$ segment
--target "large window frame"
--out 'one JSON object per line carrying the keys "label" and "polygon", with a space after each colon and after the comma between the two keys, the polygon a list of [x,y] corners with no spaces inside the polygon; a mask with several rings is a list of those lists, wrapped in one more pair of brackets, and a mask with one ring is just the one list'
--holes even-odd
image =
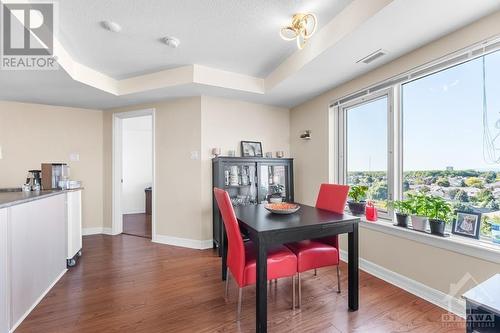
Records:
{"label": "large window frame", "polygon": [[[347,184],[347,165],[348,161],[347,146],[347,123],[348,119],[347,114],[350,109],[374,102],[387,97],[387,127],[388,131],[387,136],[387,174],[388,200],[393,200],[395,184],[393,156],[394,146],[394,137],[392,129],[394,122],[394,94],[392,88],[387,88],[366,96],[354,99],[347,103],[337,106],[334,111],[336,115],[334,121],[334,125],[337,130],[336,141],[338,156],[336,160],[337,168],[336,182],[342,184]],[[380,211],[380,216],[384,218],[391,218],[392,213],[389,208],[387,211]]]}
{"label": "large window frame", "polygon": [[[401,200],[403,195],[403,139],[402,88],[405,84],[481,57],[491,53],[500,51],[500,38],[496,37],[492,40],[480,42],[473,46],[441,58],[435,61],[413,69],[409,71],[334,101],[329,105],[331,133],[334,133],[330,138],[332,143],[331,156],[330,180],[337,183],[346,184],[347,180],[347,153],[346,112],[350,108],[374,101],[384,96],[388,96],[388,142],[387,147],[388,155],[388,177],[387,181],[388,189],[388,200]],[[378,215],[382,218],[392,221],[395,213],[391,209]]]}

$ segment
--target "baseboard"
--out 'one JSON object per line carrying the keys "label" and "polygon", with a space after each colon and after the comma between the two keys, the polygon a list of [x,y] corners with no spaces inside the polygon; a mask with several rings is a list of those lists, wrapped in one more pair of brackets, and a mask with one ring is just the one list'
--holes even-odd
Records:
{"label": "baseboard", "polygon": [[[398,287],[440,307],[465,319],[465,301],[444,293],[400,274],[389,270],[365,259],[359,257],[359,268],[364,271],[372,275]],[[340,250],[341,261],[348,262],[346,250]]]}
{"label": "baseboard", "polygon": [[95,227],[91,228],[83,228],[82,231],[82,235],[85,236],[91,235],[100,234],[112,235],[112,228],[98,227]]}
{"label": "baseboard", "polygon": [[183,238],[161,235],[155,235],[152,241],[157,243],[176,246],[184,247],[194,249],[208,249],[213,247],[213,240],[198,240]]}
{"label": "baseboard", "polygon": [[14,332],[17,328],[24,320],[33,310],[48,293],[55,285],[67,271],[67,269],[64,269],[49,286],[32,305],[22,316],[12,327],[9,331],[9,333],[10,333]]}

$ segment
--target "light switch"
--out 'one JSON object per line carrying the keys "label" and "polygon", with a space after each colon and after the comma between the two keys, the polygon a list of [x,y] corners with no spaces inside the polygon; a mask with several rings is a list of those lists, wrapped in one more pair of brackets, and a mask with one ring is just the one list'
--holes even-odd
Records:
{"label": "light switch", "polygon": [[197,151],[191,151],[190,159],[191,158],[193,160],[198,160],[199,158],[199,152]]}
{"label": "light switch", "polygon": [[80,159],[79,153],[71,153],[69,157],[70,161],[79,161]]}

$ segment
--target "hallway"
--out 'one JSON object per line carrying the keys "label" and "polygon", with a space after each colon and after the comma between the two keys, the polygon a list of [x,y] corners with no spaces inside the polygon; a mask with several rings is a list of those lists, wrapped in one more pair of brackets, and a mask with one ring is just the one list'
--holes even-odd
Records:
{"label": "hallway", "polygon": [[144,213],[139,213],[135,214],[123,214],[123,234],[142,237],[152,239],[152,223],[151,225],[152,216]]}

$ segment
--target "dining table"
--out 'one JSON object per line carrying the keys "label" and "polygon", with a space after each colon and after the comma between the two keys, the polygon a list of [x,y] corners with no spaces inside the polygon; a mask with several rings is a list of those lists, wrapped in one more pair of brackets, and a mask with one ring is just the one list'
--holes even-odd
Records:
{"label": "dining table", "polygon": [[[300,204],[300,208],[297,212],[287,215],[272,213],[265,208],[265,204],[235,206],[235,213],[241,227],[245,230],[249,237],[254,242],[256,253],[256,332],[262,333],[267,331],[267,251],[269,247],[281,244],[342,234],[348,234],[348,310],[357,312],[359,304],[359,276],[358,231],[359,217],[336,213],[311,206]],[[226,280],[227,248],[227,241],[222,251],[222,279]]]}

